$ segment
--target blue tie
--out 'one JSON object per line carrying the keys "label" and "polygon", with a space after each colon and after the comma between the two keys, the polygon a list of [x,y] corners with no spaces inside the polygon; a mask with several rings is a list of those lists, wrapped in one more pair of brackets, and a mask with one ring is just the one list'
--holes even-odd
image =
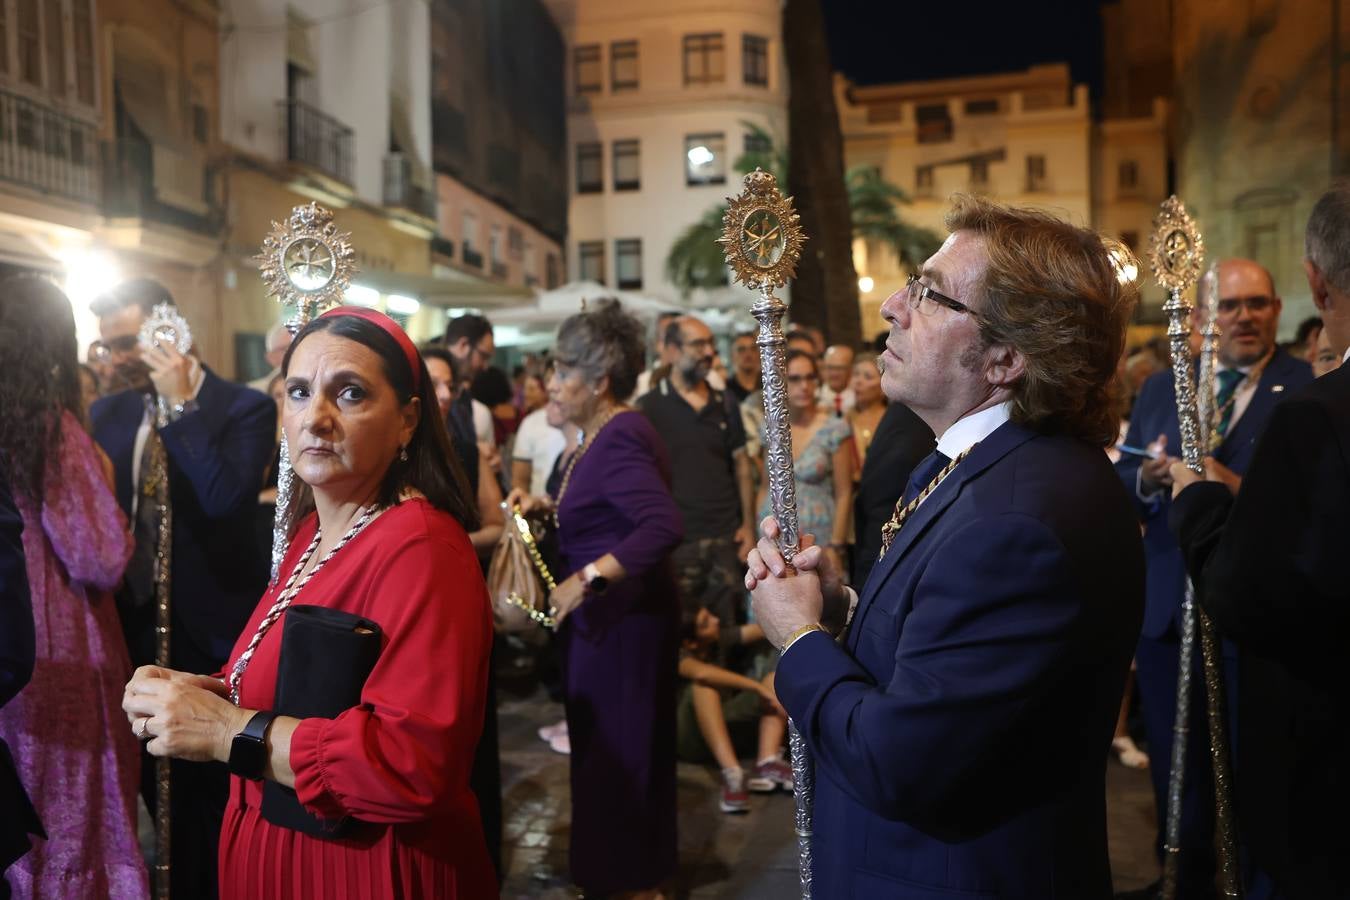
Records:
{"label": "blue tie", "polygon": [[939,451],[935,451],[919,463],[912,472],[900,504],[900,508],[907,506],[938,474],[950,461],[949,457]]}

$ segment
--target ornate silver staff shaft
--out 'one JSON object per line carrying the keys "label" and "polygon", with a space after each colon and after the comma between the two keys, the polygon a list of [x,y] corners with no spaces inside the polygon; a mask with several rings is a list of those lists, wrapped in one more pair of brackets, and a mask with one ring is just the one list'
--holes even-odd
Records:
{"label": "ornate silver staff shaft", "polygon": [[[160,516],[154,567],[156,615],[156,665],[171,668],[171,594],[172,532],[173,522],[166,449],[157,432],[152,435],[152,475]],[[171,781],[170,758],[162,757],[155,761],[156,794],[154,892],[156,900],[168,900],[170,892],[171,854],[172,848]],[[158,406],[162,412],[158,424],[163,425],[168,417],[163,413],[165,402],[159,397]]]}
{"label": "ornate silver staff shaft", "polygon": [[[773,175],[758,169],[745,176],[742,194],[729,199],[721,242],[737,279],[761,295],[750,310],[760,325],[757,341],[761,356],[766,472],[772,509],[780,528],[779,547],[789,565],[800,548],[790,421],[786,393],[785,339],[780,325],[788,307],[773,294],[774,288],[785,285],[794,271],[804,240],[790,197],[781,195]],[[795,829],[798,840],[799,875],[802,899],[810,900],[812,889],[812,851],[813,771],[809,749],[794,722],[788,720],[789,748],[794,779]]]}
{"label": "ornate silver staff shaft", "polygon": [[[1208,436],[1202,433],[1191,366],[1190,337],[1191,304],[1182,295],[1197,279],[1203,254],[1203,240],[1179,199],[1174,195],[1164,202],[1156,221],[1151,255],[1156,278],[1169,293],[1163,309],[1169,320],[1168,333],[1183,461],[1194,473],[1203,476]],[[1184,651],[1189,630],[1192,644],[1197,625],[1201,640],[1206,688],[1207,714],[1219,839],[1219,860],[1224,896],[1242,897],[1231,800],[1232,786],[1228,752],[1222,663],[1212,620],[1198,608],[1188,584],[1187,602],[1183,604],[1182,642]],[[1176,898],[1180,849],[1178,844],[1182,793],[1184,787],[1185,741],[1190,698],[1190,656],[1179,658],[1176,734],[1183,738],[1181,750],[1174,744],[1169,782],[1167,839],[1168,845],[1164,870],[1164,898]]]}
{"label": "ornate silver staff shaft", "polygon": [[[285,224],[274,221],[256,259],[269,295],[274,296],[282,306],[294,305],[296,314],[285,324],[294,337],[312,318],[329,307],[340,303],[356,270],[349,234],[338,231],[330,211],[313,203],[293,208]],[[271,558],[271,579],[275,581],[289,542],[290,509],[294,498],[294,472],[290,462],[288,444],[283,430],[279,448],[278,478]]]}

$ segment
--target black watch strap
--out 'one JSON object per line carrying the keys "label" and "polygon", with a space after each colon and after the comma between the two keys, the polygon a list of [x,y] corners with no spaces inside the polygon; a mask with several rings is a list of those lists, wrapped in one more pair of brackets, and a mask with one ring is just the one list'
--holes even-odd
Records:
{"label": "black watch strap", "polygon": [[250,719],[243,729],[233,738],[228,765],[231,773],[248,779],[259,780],[263,777],[267,762],[266,733],[277,714],[267,711],[258,711]]}

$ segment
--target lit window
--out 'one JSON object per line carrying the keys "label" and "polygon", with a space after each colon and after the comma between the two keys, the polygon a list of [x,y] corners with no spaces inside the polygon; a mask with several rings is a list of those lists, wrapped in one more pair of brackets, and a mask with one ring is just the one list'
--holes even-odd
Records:
{"label": "lit window", "polygon": [[722,133],[688,135],[685,140],[686,180],[688,185],[723,184],[726,180],[726,167],[725,138]]}

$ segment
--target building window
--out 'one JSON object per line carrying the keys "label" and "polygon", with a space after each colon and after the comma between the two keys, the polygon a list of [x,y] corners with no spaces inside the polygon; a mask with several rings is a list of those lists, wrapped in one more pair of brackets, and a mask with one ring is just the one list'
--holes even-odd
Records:
{"label": "building window", "polygon": [[64,96],[66,89],[65,54],[64,50],[65,36],[62,8],[62,4],[57,0],[50,0],[46,5],[47,15],[45,25],[47,72],[47,89],[54,96]]}
{"label": "building window", "polygon": [[930,166],[921,166],[916,168],[916,172],[915,183],[916,187],[915,192],[917,196],[931,196],[934,185],[934,169]]}
{"label": "building window", "polygon": [[18,75],[22,80],[39,87],[42,82],[42,59],[40,33],[39,5],[38,0],[17,0],[17,13]]}
{"label": "building window", "polygon": [[685,145],[686,179],[687,185],[723,184],[726,180],[725,136],[720,133],[686,135]]}
{"label": "building window", "polygon": [[95,101],[92,9],[90,0],[72,0],[76,95],[80,102],[92,106]]}
{"label": "building window", "polygon": [[639,70],[638,41],[633,41],[613,42],[610,49],[611,69],[611,91],[631,90],[639,88]]}
{"label": "building window", "polygon": [[1136,162],[1132,160],[1120,161],[1118,168],[1118,186],[1121,191],[1132,191],[1136,189],[1138,185],[1138,167]]}
{"label": "building window", "polygon": [[748,85],[767,86],[769,74],[768,53],[768,42],[766,38],[747,34],[743,36],[743,75],[744,83]]}
{"label": "building window", "polygon": [[579,256],[580,266],[579,279],[585,281],[592,281],[601,284],[605,284],[604,257],[604,241],[588,241],[579,243]]}
{"label": "building window", "polygon": [[481,268],[482,264],[482,255],[476,248],[478,235],[478,226],[476,217],[470,210],[463,210],[461,218],[461,225],[462,229],[461,238],[462,252],[461,257],[465,264]]}
{"label": "building window", "polygon": [[200,104],[193,104],[192,109],[192,126],[194,139],[200,144],[206,144],[209,140],[209,119],[207,109]]}
{"label": "building window", "polygon": [[545,288],[550,290],[556,288],[560,283],[561,275],[560,275],[558,258],[555,254],[547,253],[545,260]]}
{"label": "building window", "polygon": [[581,194],[602,192],[603,188],[602,163],[602,144],[598,142],[590,142],[577,145],[576,158],[576,169],[577,193]]}
{"label": "building window", "polygon": [[503,243],[503,235],[501,226],[497,225],[490,226],[489,241],[489,260],[494,265],[504,262]]}
{"label": "building window", "polygon": [[1045,190],[1046,182],[1046,164],[1045,155],[1027,155],[1026,160],[1026,177],[1027,181],[1026,188],[1027,192],[1036,192]]}
{"label": "building window", "polygon": [[950,115],[950,109],[946,103],[929,104],[916,107],[915,113],[919,143],[934,143],[950,141],[952,137],[952,121]]}
{"label": "building window", "polygon": [[575,47],[575,89],[577,95],[598,94],[602,92],[602,73],[601,50],[600,45],[588,45]]}
{"label": "building window", "polygon": [[537,269],[535,247],[531,242],[526,241],[523,246],[522,255],[522,266],[525,276],[527,284],[532,284],[537,283]]}
{"label": "building window", "polygon": [[723,37],[721,33],[686,35],[683,42],[684,80],[685,85],[720,83],[724,81],[724,54]]}
{"label": "building window", "polygon": [[977,158],[970,161],[970,186],[974,189],[983,189],[988,183],[988,159]]}
{"label": "building window", "polygon": [[636,140],[620,140],[614,142],[612,151],[613,161],[613,185],[615,191],[631,191],[640,189],[640,142]]}
{"label": "building window", "polygon": [[995,98],[984,98],[965,101],[964,108],[966,115],[970,116],[989,115],[997,114],[999,111],[999,101]]}
{"label": "building window", "polygon": [[622,289],[640,289],[642,285],[642,252],[640,239],[622,239],[615,242],[617,288]]}

